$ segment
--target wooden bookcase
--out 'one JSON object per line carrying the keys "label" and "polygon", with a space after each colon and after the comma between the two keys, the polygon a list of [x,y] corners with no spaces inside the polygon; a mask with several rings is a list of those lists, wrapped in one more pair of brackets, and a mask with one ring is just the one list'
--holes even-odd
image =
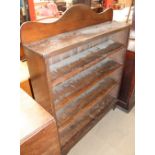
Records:
{"label": "wooden bookcase", "polygon": [[119,90],[127,45],[129,32],[129,25],[125,23],[120,23],[112,21],[112,9],[109,9],[100,14],[95,13],[88,7],[84,5],[75,5],[68,10],[58,21],[48,24],[33,22],[26,23],[21,29],[21,37],[27,60],[35,98],[37,102],[55,117],[57,124],[62,154],[66,154],[73,145],[85,134],[115,105]]}

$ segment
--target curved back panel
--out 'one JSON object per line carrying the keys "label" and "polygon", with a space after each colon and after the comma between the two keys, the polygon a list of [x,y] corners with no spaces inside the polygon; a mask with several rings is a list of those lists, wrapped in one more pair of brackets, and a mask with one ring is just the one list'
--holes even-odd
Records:
{"label": "curved back panel", "polygon": [[84,27],[93,25],[106,22],[107,21],[112,21],[113,14],[113,10],[112,9],[108,9],[101,13],[100,14],[96,13],[90,9],[91,8],[87,6],[82,4],[78,4],[71,7],[71,8],[67,10],[61,18],[56,21],[52,23],[46,23],[32,22],[30,21],[23,24],[21,28],[21,40],[23,44],[25,44],[40,40],[46,38],[63,33],[82,28]]}

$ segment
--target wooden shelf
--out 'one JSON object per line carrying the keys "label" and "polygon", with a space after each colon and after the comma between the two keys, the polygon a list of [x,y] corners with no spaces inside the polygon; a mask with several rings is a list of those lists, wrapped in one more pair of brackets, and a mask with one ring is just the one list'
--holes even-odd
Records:
{"label": "wooden shelf", "polygon": [[86,133],[104,116],[106,112],[107,112],[111,109],[114,104],[113,99],[114,98],[108,95],[101,100],[94,106],[90,108],[89,112],[79,118],[78,117],[78,121],[67,128],[65,130],[61,131],[61,129],[59,130],[61,139],[60,144],[61,142],[62,149],[64,153],[66,149],[68,150],[69,148],[67,147],[72,147],[76,142],[77,141]]}
{"label": "wooden shelf", "polygon": [[70,123],[70,120],[75,120],[73,119],[77,117],[76,114],[78,111],[82,111],[86,112],[86,110],[90,108],[87,108],[94,104],[96,103],[93,101],[101,97],[104,97],[116,84],[116,82],[114,80],[110,79],[105,79],[107,80],[102,80],[100,81],[95,85],[86,91],[82,93],[79,93],[79,96],[78,96],[73,100],[66,105],[66,106],[61,108],[56,114],[57,116],[58,126],[64,127]]}
{"label": "wooden shelf", "polygon": [[[110,55],[111,55],[115,53],[120,51],[120,50],[125,47],[122,44],[114,42],[106,47],[107,48],[101,49],[98,47],[93,48],[89,49],[85,52],[89,53],[85,56],[85,54],[83,54],[83,57],[72,62],[70,64],[66,64],[66,65],[59,68],[55,67],[55,66],[59,66],[59,63],[54,64],[55,65],[51,65],[51,73],[52,85],[53,87],[77,74],[98,63]],[[64,59],[64,60],[60,62],[62,64],[64,64],[69,61],[68,59]],[[75,58],[78,57],[78,53],[77,55],[71,56],[70,60]]]}
{"label": "wooden shelf", "polygon": [[[108,22],[102,23],[95,25],[88,26],[84,28],[80,28],[76,30],[70,32],[64,33],[63,34],[61,29],[61,34],[56,35],[56,34],[52,34],[51,36],[55,35],[54,36],[55,37],[48,37],[43,39],[40,38],[44,35],[47,35],[47,32],[39,36],[38,41],[35,41],[36,37],[35,39],[36,36],[31,36],[31,39],[28,41],[26,37],[26,41],[25,39],[26,44],[24,46],[26,45],[27,49],[28,49],[42,56],[49,57],[54,56],[67,51],[81,45],[81,44],[85,44],[91,41],[93,41],[97,39],[103,38],[103,36],[112,34],[113,33],[117,32],[129,27],[130,25],[125,23],[121,23],[113,21],[114,22]],[[44,25],[44,30],[48,30],[50,29],[46,27],[50,27],[51,30],[54,23],[50,23],[49,25],[46,23],[36,23],[36,25]],[[29,36],[31,33],[41,33],[42,31],[37,32],[37,30],[34,32],[35,31],[32,29],[33,32],[29,31],[24,33],[30,33]],[[78,23],[82,26],[82,23]],[[59,30],[58,28],[56,33],[57,33]],[[34,22],[33,25],[35,25]],[[53,31],[50,32],[53,33]],[[28,42],[30,42],[32,43],[28,43]],[[61,20],[57,21],[58,22]]]}
{"label": "wooden shelf", "polygon": [[49,24],[45,23],[29,22],[23,25],[21,29],[21,38],[27,59],[35,98],[37,102],[54,116],[58,127],[59,138],[61,145],[62,154],[66,154],[73,145],[107,113],[112,107],[115,101],[113,97],[117,98],[118,93],[122,76],[122,70],[124,66],[124,53],[125,55],[128,40],[129,28],[129,24],[112,21],[112,9],[107,10],[99,15],[84,5],[80,4],[74,6],[67,10],[61,18],[55,22]]}
{"label": "wooden shelf", "polygon": [[60,84],[53,88],[53,98],[55,106],[55,109],[58,110],[64,106],[69,102],[75,98],[81,93],[85,92],[88,89],[92,87],[98,82],[102,79],[106,77],[122,66],[122,65],[119,64],[111,60],[107,59],[106,59],[100,64],[98,64],[95,66],[86,71],[80,72],[82,73]]}
{"label": "wooden shelf", "polygon": [[[96,90],[98,91],[94,96],[89,98],[90,99],[85,98],[86,102],[84,103],[83,104],[80,102],[76,103],[79,105],[73,105],[73,109],[72,107],[69,108],[72,108],[75,112],[73,116],[71,115],[69,116],[65,115],[65,117],[68,117],[68,120],[65,120],[62,124],[61,122],[61,126],[59,130],[60,131],[65,130],[71,126],[71,125],[75,123],[77,119],[83,117],[83,115],[88,113],[91,108],[100,101],[102,101],[107,94],[118,84],[116,82],[110,79],[111,80],[107,81],[108,83],[106,87],[100,91]],[[59,121],[58,123],[60,124]],[[84,102],[84,98],[83,101]],[[87,101],[88,99],[88,103]],[[64,110],[63,112],[65,112]]]}

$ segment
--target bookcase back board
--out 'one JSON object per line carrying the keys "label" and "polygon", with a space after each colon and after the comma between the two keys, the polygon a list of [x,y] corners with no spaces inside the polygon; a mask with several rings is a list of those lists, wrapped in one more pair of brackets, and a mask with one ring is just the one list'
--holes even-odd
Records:
{"label": "bookcase back board", "polygon": [[[82,5],[76,5],[71,8],[55,23],[46,24],[30,22],[23,25],[21,29],[21,35],[30,73],[35,99],[49,112],[55,117],[57,123],[58,131],[62,154],[66,154],[72,146],[96,124],[114,105],[118,94],[122,76],[122,71],[124,64],[125,54],[127,46],[129,31],[129,25],[125,23],[119,23],[112,20],[112,10],[110,9],[100,14],[93,12],[89,7]],[[67,27],[66,22],[70,23],[72,20],[72,26]],[[35,36],[31,38],[30,33],[32,36],[34,32]],[[70,16],[75,18],[71,19]]]}

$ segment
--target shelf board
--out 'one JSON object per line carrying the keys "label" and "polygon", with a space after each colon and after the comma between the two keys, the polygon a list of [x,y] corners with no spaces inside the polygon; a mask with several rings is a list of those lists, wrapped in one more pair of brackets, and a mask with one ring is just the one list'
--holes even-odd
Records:
{"label": "shelf board", "polygon": [[[39,55],[46,57],[54,56],[67,51],[70,49],[72,49],[82,44],[85,44],[89,42],[97,39],[102,38],[107,35],[109,35],[122,30],[126,28],[127,29],[129,28],[129,24],[125,23],[118,22],[112,21],[113,22],[109,21],[111,22],[106,22],[99,24],[94,25],[85,27],[86,28],[81,28],[77,30],[74,30],[70,32],[62,33],[61,34],[50,37],[36,41],[27,44],[26,42],[24,45],[24,47],[32,51],[33,51]],[[48,27],[47,23],[46,26]]]}
{"label": "shelf board", "polygon": [[[90,107],[97,103],[96,100],[99,100],[100,98],[104,98],[104,96],[108,94],[112,89],[115,85],[116,87],[116,81],[115,81],[111,79],[105,79],[107,80],[102,80],[95,85],[89,89],[88,89],[84,92],[80,92],[78,96],[73,100],[67,104],[67,105],[63,107],[58,111],[56,113],[57,118],[57,122],[58,126],[64,127],[73,122],[79,115],[80,114],[84,113],[82,112],[86,113]],[[80,113],[79,112],[80,110]]]}
{"label": "shelf board", "polygon": [[114,106],[115,102],[111,96],[107,95],[102,102],[101,102],[95,106],[91,109],[90,110],[90,111],[85,117],[81,117],[81,120],[80,120],[73,125],[68,128],[67,129],[65,132],[59,130],[60,134],[60,141],[62,148],[62,152],[66,152],[78,141],[96,124],[106,113],[107,112]]}
{"label": "shelf board", "polygon": [[[104,49],[102,49],[96,52],[93,52],[82,58],[78,60],[64,66],[56,69],[55,68],[52,72],[52,64],[50,68],[51,68],[51,84],[53,87],[59,84],[81,72],[98,63],[107,57],[115,53],[120,51],[120,50],[125,47],[122,44],[114,42],[115,43],[113,43],[109,45]],[[65,59],[60,63],[64,62],[65,65],[65,61],[67,62],[67,58],[66,60]],[[54,66],[58,66],[56,63]],[[76,57],[76,56],[77,55],[73,56]]]}
{"label": "shelf board", "polygon": [[104,62],[102,66],[102,64],[97,66],[96,68],[94,65],[94,68],[90,69],[90,74],[87,72],[86,76],[84,73],[86,72],[81,73],[81,76],[83,77],[76,79],[78,78],[73,78],[55,87],[55,88],[53,91],[53,98],[55,106],[56,111],[57,111],[62,108],[72,100],[88,89],[92,87],[98,82],[102,79],[106,77],[122,66],[122,65],[119,64],[111,60],[108,61],[107,60],[105,64]]}
{"label": "shelf board", "polygon": [[[72,125],[76,124],[78,120],[83,118],[83,117],[89,113],[89,110],[100,102],[102,102],[103,101],[105,96],[118,84],[113,80],[110,80],[106,82],[108,83],[106,87],[106,88],[101,91],[98,91],[94,97],[94,98],[89,97],[89,99],[86,98],[84,99],[89,101],[85,103],[87,104],[82,105],[80,109],[77,109],[79,108],[77,107],[82,104],[82,102],[77,103],[80,104],[77,106],[75,104],[76,112],[72,115],[69,116],[71,117],[65,116],[69,118],[62,123],[58,125],[60,125],[59,131],[62,132],[64,132],[69,129]],[[92,99],[91,101],[89,100]]]}

